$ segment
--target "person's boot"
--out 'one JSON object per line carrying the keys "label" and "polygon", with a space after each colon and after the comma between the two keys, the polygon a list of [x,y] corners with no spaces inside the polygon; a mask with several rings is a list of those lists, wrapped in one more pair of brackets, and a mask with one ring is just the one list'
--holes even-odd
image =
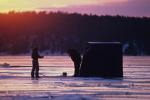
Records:
{"label": "person's boot", "polygon": [[34,78],[34,72],[31,72],[31,78]]}
{"label": "person's boot", "polygon": [[36,78],[41,78],[39,76],[39,72],[37,70],[36,74]]}

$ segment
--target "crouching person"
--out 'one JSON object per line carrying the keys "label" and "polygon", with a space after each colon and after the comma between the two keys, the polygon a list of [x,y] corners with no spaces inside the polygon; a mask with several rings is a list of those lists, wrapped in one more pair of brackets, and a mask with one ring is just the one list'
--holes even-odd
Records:
{"label": "crouching person", "polygon": [[79,76],[80,68],[81,60],[81,56],[79,52],[77,50],[73,49],[69,49],[67,52],[71,58],[74,63],[74,69],[75,67],[74,73],[74,77],[78,77]]}
{"label": "crouching person", "polygon": [[31,74],[31,78],[39,78],[39,64],[38,60],[39,58],[43,58],[45,56],[40,56],[38,52],[38,48],[33,48],[32,51],[32,56],[31,54],[32,60],[32,67]]}

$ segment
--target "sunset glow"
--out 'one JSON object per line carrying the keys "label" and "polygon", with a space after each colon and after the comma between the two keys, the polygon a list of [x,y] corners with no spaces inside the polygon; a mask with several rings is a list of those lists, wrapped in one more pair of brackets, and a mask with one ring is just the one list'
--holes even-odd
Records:
{"label": "sunset glow", "polygon": [[108,1],[104,0],[79,0],[81,1],[73,0],[0,0],[0,12],[6,12],[14,10],[17,11],[21,11],[34,10],[38,10],[40,8],[58,8],[63,7],[78,6],[93,5],[103,5],[107,3],[121,2],[128,1],[126,0],[106,0]]}
{"label": "sunset glow", "polygon": [[106,14],[109,15],[117,15],[134,16],[150,16],[150,0],[79,0],[81,1],[75,0],[0,0],[0,12],[19,11],[55,11],[72,12],[91,14],[104,15]]}

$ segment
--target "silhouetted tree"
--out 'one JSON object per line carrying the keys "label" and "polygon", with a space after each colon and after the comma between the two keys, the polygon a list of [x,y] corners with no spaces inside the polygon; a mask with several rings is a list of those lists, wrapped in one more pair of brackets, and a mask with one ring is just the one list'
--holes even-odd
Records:
{"label": "silhouetted tree", "polygon": [[31,46],[34,44],[38,44],[41,49],[42,47],[42,51],[46,51],[47,50],[53,53],[59,52],[62,53],[66,52],[67,48],[80,48],[79,51],[83,53],[84,46],[86,42],[91,41],[118,41],[124,43],[135,40],[137,44],[142,49],[138,49],[141,50],[146,54],[150,54],[150,47],[149,45],[150,41],[149,37],[150,29],[149,30],[150,22],[150,18],[146,17],[134,17],[118,16],[120,15],[115,16],[111,16],[105,15],[106,16],[88,15],[85,14],[83,15],[75,13],[70,14],[66,13],[58,12],[48,12],[50,13],[44,12],[39,12],[39,13],[32,11],[34,12],[15,12],[13,11],[9,13],[0,13],[0,52],[4,52],[12,54],[26,53],[30,51]]}

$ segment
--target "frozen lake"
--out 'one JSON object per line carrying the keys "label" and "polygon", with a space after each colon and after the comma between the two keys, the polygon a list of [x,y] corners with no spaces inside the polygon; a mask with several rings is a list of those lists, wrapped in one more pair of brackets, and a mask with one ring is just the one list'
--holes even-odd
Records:
{"label": "frozen lake", "polygon": [[[41,78],[38,80],[31,80],[30,78],[31,64],[31,58],[28,56],[0,56],[0,100],[132,100],[150,100],[150,57],[137,57],[131,56],[129,57],[125,56],[123,60],[123,66],[124,78],[122,79],[115,79],[93,78],[77,78],[71,77],[73,74],[74,69],[73,68],[73,64],[69,57],[67,56],[48,56],[43,59],[40,60],[40,74]],[[69,76],[67,77],[61,77],[62,72],[67,72]]]}

